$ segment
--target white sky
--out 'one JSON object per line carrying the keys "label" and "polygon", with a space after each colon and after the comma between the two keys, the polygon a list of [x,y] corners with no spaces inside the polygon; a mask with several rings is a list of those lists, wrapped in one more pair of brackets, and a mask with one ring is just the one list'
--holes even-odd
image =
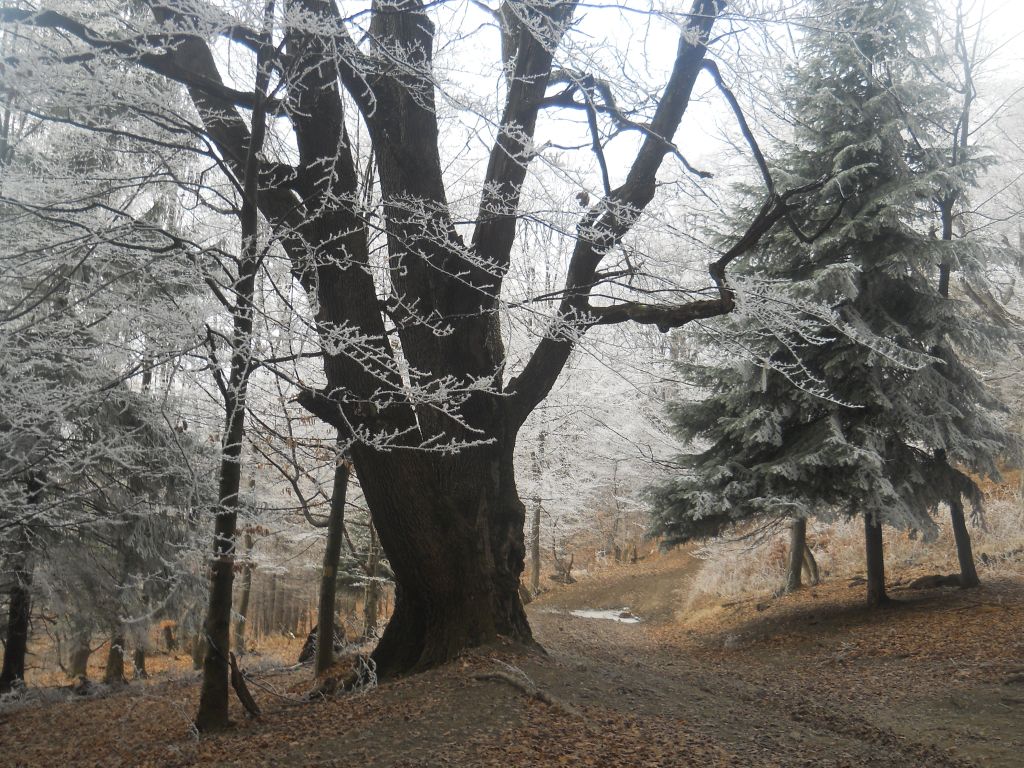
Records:
{"label": "white sky", "polygon": [[[987,4],[986,18],[984,24],[984,33],[997,48],[998,66],[1006,77],[1024,79],[1024,4],[1018,0],[995,0]],[[949,4],[953,5],[953,0],[946,0]]]}

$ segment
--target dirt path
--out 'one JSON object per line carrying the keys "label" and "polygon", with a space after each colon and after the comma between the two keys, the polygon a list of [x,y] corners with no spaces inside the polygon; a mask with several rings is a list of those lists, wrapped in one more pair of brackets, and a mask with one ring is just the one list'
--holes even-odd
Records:
{"label": "dirt path", "polygon": [[689,581],[700,569],[702,562],[691,556],[687,550],[675,550],[665,555],[631,565],[616,566],[588,577],[576,584],[556,587],[544,594],[527,609],[531,617],[551,611],[565,611],[590,608],[599,610],[627,608],[642,618],[646,624],[659,624],[679,619],[688,592]]}
{"label": "dirt path", "polygon": [[[688,583],[700,564],[683,553],[612,569],[574,586],[553,590],[528,608],[546,655],[506,646],[484,649],[442,669],[386,684],[367,693],[307,704],[296,701],[312,685],[308,668],[255,680],[264,716],[254,723],[242,720],[232,733],[196,740],[186,728],[196,695],[196,680],[167,681],[102,697],[0,708],[0,766],[327,766],[370,768],[589,766],[632,768],[640,766],[884,768],[1016,767],[1024,765],[1024,685],[1004,684],[1017,668],[1024,672],[1024,581],[993,581],[980,590],[904,594],[900,607],[879,614],[861,610],[858,590],[839,582],[792,597],[743,601],[720,609],[701,625],[680,614]],[[575,617],[569,611],[583,608],[621,609],[627,607],[644,619],[636,624]]]}
{"label": "dirt path", "polygon": [[[543,684],[573,703],[593,702],[635,714],[678,718],[750,764],[790,766],[906,766],[979,765],[1010,768],[1024,767],[1024,687],[1003,684],[1024,662],[1024,644],[1019,632],[1024,616],[1024,583],[997,581],[978,591],[894,592],[902,598],[896,607],[880,614],[866,611],[846,584],[834,584],[793,598],[752,600],[722,612],[713,628],[686,629],[681,611],[688,582],[701,563],[681,552],[636,572],[620,569],[583,585],[544,596],[530,611],[535,630],[557,663],[533,670]],[[568,612],[585,608],[625,608],[645,618],[641,625],[577,617]]]}

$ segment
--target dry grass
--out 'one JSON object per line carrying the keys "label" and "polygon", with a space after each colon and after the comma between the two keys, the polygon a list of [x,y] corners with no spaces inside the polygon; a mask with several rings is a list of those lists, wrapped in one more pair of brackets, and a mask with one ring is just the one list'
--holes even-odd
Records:
{"label": "dry grass", "polygon": [[[695,611],[713,602],[778,591],[784,582],[789,530],[783,528],[756,537],[721,539],[708,543],[696,553],[705,563],[693,580],[686,608]],[[988,496],[984,526],[973,525],[971,529],[973,547],[981,579],[1015,574],[1024,576],[1024,498],[1004,489],[996,489]],[[888,528],[885,532],[885,555],[890,578],[927,573],[956,573],[958,569],[955,546],[948,520],[942,518],[938,539],[927,541]],[[859,520],[829,524],[808,523],[808,542],[814,552],[823,579],[849,578],[864,575],[863,523]]]}
{"label": "dry grass", "polygon": [[[242,666],[263,669],[286,667],[295,664],[305,639],[279,635],[270,635],[259,639],[245,659]],[[46,638],[35,638],[26,672],[26,684],[29,689],[53,688],[68,685],[72,682],[57,664],[56,649]],[[192,659],[188,649],[182,648],[174,652],[156,651],[147,654],[146,667],[149,679],[134,681],[148,685],[154,685],[170,679],[189,678],[199,674],[193,670]],[[102,680],[109,647],[109,643],[103,643],[90,656],[87,669],[88,677],[94,681]],[[129,680],[134,678],[130,647],[125,662],[125,673]],[[155,634],[150,647],[157,647]]]}

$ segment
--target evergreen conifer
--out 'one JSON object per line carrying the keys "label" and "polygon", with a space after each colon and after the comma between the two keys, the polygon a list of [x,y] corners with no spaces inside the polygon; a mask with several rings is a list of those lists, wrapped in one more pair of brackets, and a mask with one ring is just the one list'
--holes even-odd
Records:
{"label": "evergreen conifer", "polygon": [[[671,414],[681,438],[696,449],[681,458],[683,472],[653,491],[655,529],[671,543],[714,535],[729,525],[755,519],[864,517],[868,559],[868,603],[886,601],[881,548],[881,524],[932,534],[940,502],[959,508],[965,498],[980,514],[981,495],[976,476],[997,476],[997,461],[1013,444],[1001,423],[1001,406],[963,355],[975,361],[998,353],[1009,333],[967,302],[944,293],[939,276],[953,268],[972,281],[982,280],[986,250],[977,242],[938,238],[938,202],[954,190],[962,202],[979,163],[962,152],[955,163],[939,149],[934,127],[955,119],[955,98],[932,76],[937,64],[920,42],[931,39],[932,7],[922,0],[817,2],[821,25],[808,31],[800,64],[790,73],[787,103],[795,119],[794,139],[775,171],[791,187],[828,176],[821,193],[785,226],[779,226],[741,268],[776,279],[785,288],[774,296],[748,294],[746,312],[728,321],[750,360],[687,368],[693,380],[711,392],[705,400],[675,404]],[[788,313],[771,309],[778,300],[791,304]],[[776,314],[776,322],[765,324],[765,314]]]}

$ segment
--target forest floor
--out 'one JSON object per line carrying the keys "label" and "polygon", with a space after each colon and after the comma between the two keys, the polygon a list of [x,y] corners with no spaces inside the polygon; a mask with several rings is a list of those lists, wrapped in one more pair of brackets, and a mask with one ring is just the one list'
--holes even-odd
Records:
{"label": "forest floor", "polygon": [[[918,573],[894,573],[894,606],[871,612],[861,608],[864,585],[844,578],[783,597],[764,596],[685,611],[687,583],[701,564],[684,551],[611,568],[574,585],[555,587],[528,607],[533,627],[547,654],[500,646],[478,651],[447,667],[330,700],[299,703],[312,682],[310,669],[263,671],[253,678],[253,692],[265,711],[258,720],[245,720],[239,708],[235,730],[199,739],[188,729],[198,690],[195,676],[149,681],[106,695],[79,697],[36,691],[25,700],[0,706],[0,766],[351,766],[383,768],[565,766],[808,766],[1021,767],[1024,758],[1024,578],[991,574],[980,589],[909,590],[900,586]],[[573,616],[573,609],[628,609],[642,620],[636,623]]]}

